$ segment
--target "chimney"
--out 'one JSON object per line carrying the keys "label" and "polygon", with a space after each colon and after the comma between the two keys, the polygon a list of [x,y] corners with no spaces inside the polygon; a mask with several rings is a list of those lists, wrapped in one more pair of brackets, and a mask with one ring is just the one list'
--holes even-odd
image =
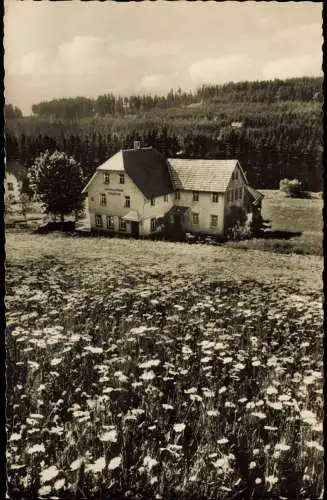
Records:
{"label": "chimney", "polygon": [[141,148],[141,144],[140,141],[134,141],[134,150],[137,150]]}

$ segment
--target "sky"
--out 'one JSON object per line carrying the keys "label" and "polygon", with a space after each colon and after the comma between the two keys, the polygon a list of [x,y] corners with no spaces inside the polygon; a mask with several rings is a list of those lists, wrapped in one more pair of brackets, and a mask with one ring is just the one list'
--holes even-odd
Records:
{"label": "sky", "polygon": [[267,79],[322,75],[322,2],[238,2],[230,1],[222,2],[150,1],[121,3],[112,1],[100,2],[60,1],[5,0],[4,36],[5,56],[5,101],[21,108],[24,114],[30,114],[32,104],[55,98],[80,96],[93,97],[109,92],[122,95],[134,93],[167,93],[171,88],[194,89],[204,83],[218,84],[231,81]]}

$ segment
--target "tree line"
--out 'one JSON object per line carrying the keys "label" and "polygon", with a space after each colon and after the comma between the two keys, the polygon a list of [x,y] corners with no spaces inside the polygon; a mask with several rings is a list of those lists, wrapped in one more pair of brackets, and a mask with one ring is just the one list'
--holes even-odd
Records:
{"label": "tree line", "polygon": [[[91,176],[95,168],[120,149],[131,148],[135,140],[139,140],[143,146],[153,146],[167,157],[222,159],[237,158],[246,171],[249,182],[259,189],[278,189],[280,180],[297,178],[306,190],[323,191],[323,177],[322,156],[323,146],[322,109],[320,92],[321,78],[300,78],[282,81],[264,82],[244,82],[215,86],[203,86],[197,90],[197,98],[202,96],[206,103],[200,107],[178,106],[167,109],[156,109],[145,114],[141,111],[134,116],[83,117],[69,121],[58,119],[52,121],[47,117],[17,117],[6,122],[6,158],[19,160],[28,169],[39,155],[46,150],[53,152],[57,150],[74,157],[81,166],[85,181]],[[179,99],[183,102],[185,92],[171,92],[170,100]],[[275,102],[269,102],[268,94],[275,97]],[[81,98],[86,110],[88,100]],[[262,102],[256,102],[261,93]],[[113,95],[108,102],[115,103]],[[234,128],[233,121],[241,126]],[[203,97],[209,93],[210,97]]]}
{"label": "tree line", "polygon": [[65,120],[69,121],[98,116],[121,116],[158,109],[169,109],[204,102],[208,104],[213,103],[228,102],[232,103],[241,102],[263,102],[267,103],[289,101],[301,101],[305,102],[314,101],[322,102],[323,97],[322,86],[323,78],[304,77],[284,80],[233,82],[221,85],[203,85],[193,92],[172,89],[165,95],[153,95],[149,94],[125,96],[117,96],[110,92],[99,96],[95,99],[83,97],[55,99],[34,104],[31,109],[35,116],[57,120]]}

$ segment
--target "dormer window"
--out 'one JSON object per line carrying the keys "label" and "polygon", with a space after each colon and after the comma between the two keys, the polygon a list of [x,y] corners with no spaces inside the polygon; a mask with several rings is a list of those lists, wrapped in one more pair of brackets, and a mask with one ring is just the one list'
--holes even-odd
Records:
{"label": "dormer window", "polygon": [[155,198],[151,198],[151,206],[155,206]]}
{"label": "dormer window", "polygon": [[124,184],[125,182],[125,178],[124,173],[120,173],[119,176],[119,182],[120,184]]}
{"label": "dormer window", "polygon": [[180,191],[177,190],[176,193],[176,200],[180,200]]}
{"label": "dormer window", "polygon": [[110,184],[110,174],[106,172],[105,174],[104,172],[104,184]]}
{"label": "dormer window", "polygon": [[218,201],[218,193],[212,193],[212,202],[217,203]]}
{"label": "dormer window", "polygon": [[8,182],[7,185],[8,191],[13,191],[14,189],[13,184],[12,182]]}

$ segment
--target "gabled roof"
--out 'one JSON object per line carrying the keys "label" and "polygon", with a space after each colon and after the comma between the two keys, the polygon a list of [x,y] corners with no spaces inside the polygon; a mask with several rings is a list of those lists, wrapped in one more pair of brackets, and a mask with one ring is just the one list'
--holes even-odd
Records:
{"label": "gabled roof", "polygon": [[[97,171],[108,171],[125,172],[133,181],[142,193],[148,198],[161,196],[173,192],[173,186],[171,180],[167,161],[164,156],[159,153],[155,148],[149,148],[131,149],[121,150],[97,168]],[[86,192],[88,187],[95,176],[93,176],[82,192]]]}
{"label": "gabled roof", "polygon": [[235,168],[238,164],[238,160],[216,160],[194,159],[169,159],[170,171],[174,187],[177,190],[207,191],[212,192],[225,192],[227,188],[233,172]]}
{"label": "gabled roof", "polygon": [[249,186],[247,186],[247,189],[254,201],[253,202],[254,205],[258,204],[264,197],[264,195],[258,191],[253,188]]}

